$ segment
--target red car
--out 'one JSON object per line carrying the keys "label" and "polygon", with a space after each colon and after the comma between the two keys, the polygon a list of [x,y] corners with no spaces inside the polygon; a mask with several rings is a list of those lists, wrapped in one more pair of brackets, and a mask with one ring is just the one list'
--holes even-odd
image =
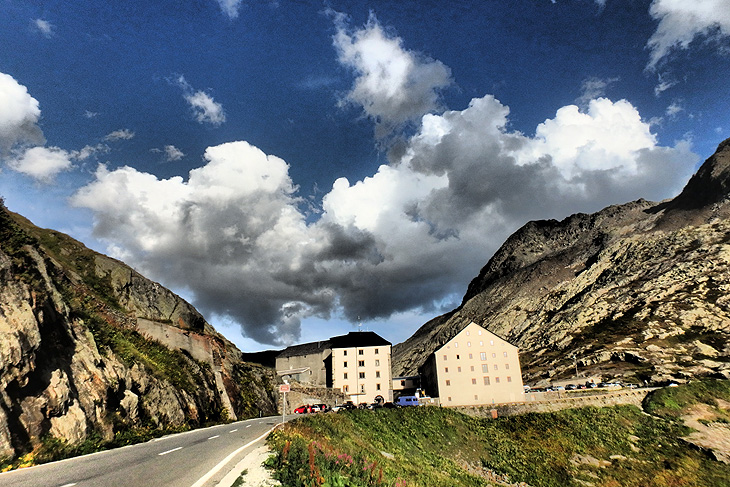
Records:
{"label": "red car", "polygon": [[309,406],[303,405],[298,407],[294,410],[295,415],[296,414],[304,414],[310,411],[308,411]]}

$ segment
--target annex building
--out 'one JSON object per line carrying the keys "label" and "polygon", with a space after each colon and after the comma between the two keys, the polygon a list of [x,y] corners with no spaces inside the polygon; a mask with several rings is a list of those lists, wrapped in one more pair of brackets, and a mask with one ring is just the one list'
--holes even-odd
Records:
{"label": "annex building", "polygon": [[472,322],[453,337],[434,351],[420,368],[422,385],[426,393],[437,398],[442,406],[471,406],[525,401],[519,358],[518,348],[484,328]]}
{"label": "annex building", "polygon": [[287,370],[297,371],[292,374],[302,383],[339,389],[355,404],[375,402],[379,395],[384,401],[393,401],[391,370],[391,343],[373,332],[364,332],[358,331],[330,338],[329,340],[302,344],[286,348],[276,358],[276,369],[279,374]]}

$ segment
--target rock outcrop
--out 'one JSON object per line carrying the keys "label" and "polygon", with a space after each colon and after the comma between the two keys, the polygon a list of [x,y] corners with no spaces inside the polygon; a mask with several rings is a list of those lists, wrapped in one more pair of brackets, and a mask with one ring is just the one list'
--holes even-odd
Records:
{"label": "rock outcrop", "polygon": [[92,251],[62,233],[38,228],[2,206],[0,210],[0,458],[12,458],[30,451],[49,439],[78,445],[90,437],[108,439],[131,430],[195,426],[263,414],[275,414],[277,406],[274,371],[243,361],[241,351],[215,331],[190,304],[122,263]]}
{"label": "rock outcrop", "polygon": [[593,215],[577,214],[562,221],[538,221],[528,223],[509,238],[471,283],[460,307],[423,325],[410,339],[393,347],[393,375],[412,375],[434,350],[472,320],[519,346],[524,379],[529,383],[548,378],[566,378],[578,372],[659,383],[709,375],[730,378],[730,167],[730,138],[707,160],[678,197],[659,204],[642,200],[607,208]]}

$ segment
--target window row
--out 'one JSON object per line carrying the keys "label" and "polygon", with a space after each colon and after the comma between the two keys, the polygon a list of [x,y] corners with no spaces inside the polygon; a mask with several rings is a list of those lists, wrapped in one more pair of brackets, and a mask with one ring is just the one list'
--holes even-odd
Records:
{"label": "window row", "polygon": [[[365,361],[363,360],[359,360],[358,363],[358,367],[365,367]],[[381,360],[377,359],[374,361],[374,365],[376,366],[380,366],[380,361]],[[343,363],[343,368],[347,368],[348,367],[348,363],[349,362],[345,361]]]}
{"label": "window row", "polygon": [[[358,349],[358,355],[364,355],[364,349]],[[378,355],[379,353],[379,349],[376,348],[374,351],[374,354]],[[347,350],[343,350],[343,355],[346,356],[348,355],[348,351]]]}
{"label": "window row", "polygon": [[[486,372],[485,373],[489,371],[489,365],[487,364],[481,364],[481,366],[482,372]],[[503,365],[505,370],[509,370],[511,365],[507,363]],[[463,367],[459,366],[456,369],[457,373],[458,373],[462,372],[462,368]],[[493,364],[493,370],[499,370],[498,368],[498,364]],[[444,371],[445,373],[449,373],[449,367],[444,367]],[[475,366],[470,366],[470,371],[473,372],[475,371]]]}
{"label": "window row", "polygon": [[[483,379],[483,385],[491,385],[490,377],[488,376],[484,376]],[[477,378],[472,378],[471,381],[472,385],[476,385],[479,383],[478,382]],[[450,386],[452,381],[448,379],[444,381],[446,386]],[[494,382],[498,384],[499,382],[500,384],[500,377],[494,377]],[[507,376],[506,379],[507,382],[510,383],[512,382],[511,376]]]}
{"label": "window row", "polygon": [[[344,385],[342,388],[342,392],[345,393],[349,393],[350,391],[349,385]],[[361,383],[359,392],[361,393],[365,393],[366,392],[364,383],[363,385]],[[381,389],[381,385],[380,383],[376,383],[376,391],[380,391]]]}
{"label": "window row", "polygon": [[[358,378],[361,379],[365,379],[366,377],[366,373],[364,372],[359,372],[358,374]],[[381,375],[380,371],[375,371],[375,377],[380,379]],[[346,380],[348,379],[348,373],[346,372],[344,373],[343,374],[343,379]]]}
{"label": "window row", "polygon": [[[487,353],[485,352],[481,352],[480,355],[480,360],[487,360]],[[448,360],[448,355],[444,354],[443,356],[443,360],[446,361]],[[503,357],[505,358],[509,357],[507,352],[503,352]],[[496,359],[497,355],[497,354],[492,352],[491,357]],[[455,357],[458,361],[460,359],[460,355],[456,353]],[[468,356],[469,359],[473,359],[473,354],[469,353]]]}

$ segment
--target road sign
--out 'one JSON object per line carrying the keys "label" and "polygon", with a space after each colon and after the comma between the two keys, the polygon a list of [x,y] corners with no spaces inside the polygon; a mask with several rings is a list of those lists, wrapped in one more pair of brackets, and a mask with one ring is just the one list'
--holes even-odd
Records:
{"label": "road sign", "polygon": [[281,384],[279,388],[279,392],[281,393],[290,392],[290,385],[288,384]]}

